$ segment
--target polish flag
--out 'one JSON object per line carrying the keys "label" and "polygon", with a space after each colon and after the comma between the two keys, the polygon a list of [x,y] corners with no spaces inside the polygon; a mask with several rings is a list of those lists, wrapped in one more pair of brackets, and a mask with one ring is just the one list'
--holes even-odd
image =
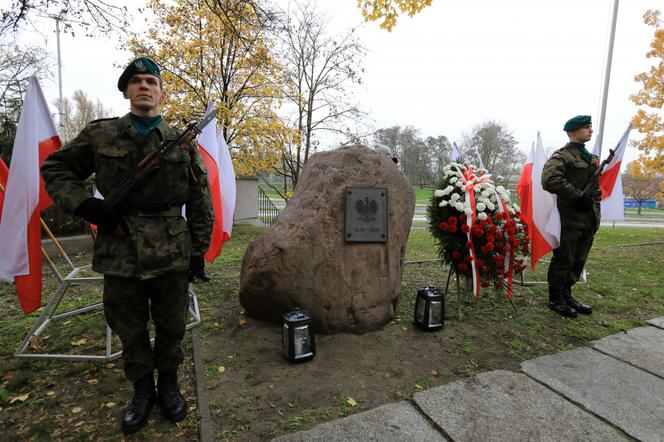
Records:
{"label": "polish flag", "polygon": [[521,213],[528,226],[527,235],[528,239],[532,239],[532,193],[531,189],[532,181],[532,172],[535,147],[533,143],[521,176],[516,188],[516,192],[520,197],[520,201]]}
{"label": "polish flag", "polygon": [[17,128],[13,149],[12,160],[6,187],[0,227],[0,242],[4,251],[0,256],[0,280],[10,282],[14,281],[22,310],[26,315],[41,307],[42,276],[41,271],[41,230],[40,215],[42,210],[50,206],[52,202],[45,191],[38,168],[48,155],[61,147],[61,142],[51,116],[44,96],[36,77],[31,77]]}
{"label": "polish flag", "polygon": [[531,266],[534,271],[538,260],[550,251],[559,246],[561,225],[556,202],[556,197],[542,188],[541,179],[543,168],[546,161],[546,157],[541,139],[538,132],[536,145],[524,169],[517,188],[517,193],[521,196],[522,205],[526,202],[526,212],[522,212],[525,221],[528,225],[529,235],[531,242]]}
{"label": "polish flag", "polygon": [[2,209],[4,201],[5,190],[7,183],[9,172],[9,170],[5,162],[0,157],[0,223],[2,218]]}
{"label": "polish flag", "polygon": [[620,171],[623,157],[626,149],[628,137],[632,127],[630,123],[616,146],[615,154],[613,158],[603,169],[599,181],[601,193],[602,202],[611,196],[617,180],[620,175]]}
{"label": "polish flag", "polygon": [[[216,129],[216,117],[203,129],[197,140],[199,150],[208,170],[208,176],[215,218],[209,247],[204,257],[207,261],[212,262],[221,253],[222,245],[231,238],[232,227],[236,193],[234,170],[228,149],[222,135],[217,138]],[[212,104],[208,104],[208,112],[213,108]]]}

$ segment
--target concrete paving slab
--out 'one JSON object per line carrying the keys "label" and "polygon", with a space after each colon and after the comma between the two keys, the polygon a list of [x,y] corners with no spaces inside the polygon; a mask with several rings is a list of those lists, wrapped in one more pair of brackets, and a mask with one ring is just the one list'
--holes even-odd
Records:
{"label": "concrete paving slab", "polygon": [[629,440],[625,435],[593,416],[544,386],[522,374],[507,371],[497,370],[491,372],[483,373],[471,378],[427,390],[414,394],[414,400],[419,407],[456,442],[475,441],[523,441],[527,440],[546,441],[608,441]]}
{"label": "concrete paving slab", "polygon": [[648,324],[664,329],[664,317],[660,317],[662,318],[657,318],[650,320],[646,321]]}
{"label": "concrete paving slab", "polygon": [[606,337],[591,343],[592,347],[612,356],[655,374],[664,378],[664,330],[653,327],[639,327],[626,332]]}
{"label": "concrete paving slab", "polygon": [[664,441],[664,380],[652,374],[609,356],[587,347],[575,349],[521,363],[524,372],[610,422],[637,439],[645,441]]}
{"label": "concrete paving slab", "polygon": [[445,441],[444,437],[416,410],[408,402],[393,403],[320,425],[310,430],[286,435],[273,439],[273,442],[334,442],[357,441],[394,442],[411,441],[432,442]]}

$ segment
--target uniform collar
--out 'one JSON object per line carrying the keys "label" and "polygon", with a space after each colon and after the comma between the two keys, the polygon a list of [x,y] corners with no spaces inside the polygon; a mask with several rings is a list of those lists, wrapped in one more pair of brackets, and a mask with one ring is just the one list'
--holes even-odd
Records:
{"label": "uniform collar", "polygon": [[[118,123],[120,126],[122,133],[127,133],[131,128],[138,133],[138,131],[133,127],[133,123],[129,113],[128,113],[118,119]],[[160,122],[154,129],[157,130],[161,140],[165,139],[169,131],[170,127],[163,117]]]}

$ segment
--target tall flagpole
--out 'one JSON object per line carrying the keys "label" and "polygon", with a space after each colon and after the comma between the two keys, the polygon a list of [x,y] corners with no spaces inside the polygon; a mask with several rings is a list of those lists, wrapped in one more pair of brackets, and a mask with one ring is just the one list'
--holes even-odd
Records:
{"label": "tall flagpole", "polygon": [[604,133],[605,118],[611,69],[613,49],[614,43],[618,9],[619,4],[619,0],[613,0],[613,7],[611,25],[609,32],[609,44],[608,44],[602,93],[600,106],[599,127],[598,133],[596,137],[596,144],[598,147],[598,156],[601,157],[603,137]]}

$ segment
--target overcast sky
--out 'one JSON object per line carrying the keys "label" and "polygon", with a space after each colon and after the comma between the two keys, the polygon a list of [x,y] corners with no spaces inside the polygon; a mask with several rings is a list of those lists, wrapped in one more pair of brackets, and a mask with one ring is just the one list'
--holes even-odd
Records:
{"label": "overcast sky", "polygon": [[[578,114],[591,114],[597,131],[612,0],[562,0],[550,1],[518,0],[466,0],[462,1],[434,0],[433,5],[411,18],[402,16],[391,33],[379,29],[376,23],[362,24],[359,35],[368,52],[363,64],[365,71],[364,82],[357,95],[376,128],[398,125],[412,125],[420,129],[422,136],[444,135],[457,142],[476,125],[488,120],[496,120],[506,125],[513,133],[521,150],[528,151],[539,130],[545,146],[561,146],[568,140],[561,128],[567,119]],[[627,98],[641,88],[633,79],[635,75],[648,69],[653,62],[645,57],[655,30],[643,24],[642,15],[648,9],[662,8],[662,2],[651,0],[620,1],[606,117],[603,156],[608,153],[607,147],[614,147],[637,108]],[[61,35],[64,97],[71,96],[75,89],[84,89],[92,99],[98,98],[118,115],[124,114],[129,107],[115,87],[120,71],[113,63],[127,64],[131,55],[116,50],[119,36],[87,38],[81,32],[75,36]],[[320,7],[329,11],[332,29],[339,30],[362,23],[356,0],[319,0]],[[37,19],[42,35],[22,35],[22,39],[37,41],[52,53],[55,66],[56,43],[53,19]],[[42,85],[50,103],[58,97],[57,68],[55,79]],[[630,146],[624,162],[637,158],[638,152]],[[0,0],[4,7],[9,0]]]}

